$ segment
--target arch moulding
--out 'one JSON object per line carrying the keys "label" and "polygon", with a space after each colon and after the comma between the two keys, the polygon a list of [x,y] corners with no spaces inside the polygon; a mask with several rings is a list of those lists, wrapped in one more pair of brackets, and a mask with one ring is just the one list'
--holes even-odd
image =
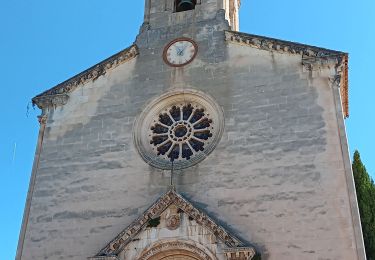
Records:
{"label": "arch moulding", "polygon": [[176,241],[162,241],[152,245],[141,253],[139,258],[136,260],[153,260],[166,259],[164,260],[173,259],[199,260],[218,260],[211,252],[201,245],[191,241],[174,240]]}

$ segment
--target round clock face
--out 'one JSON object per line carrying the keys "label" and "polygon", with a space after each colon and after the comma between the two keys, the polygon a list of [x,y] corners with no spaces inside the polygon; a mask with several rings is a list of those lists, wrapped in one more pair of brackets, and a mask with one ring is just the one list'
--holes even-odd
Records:
{"label": "round clock face", "polygon": [[180,67],[185,65],[191,62],[195,57],[197,53],[198,48],[196,43],[192,40],[188,38],[180,38],[175,40],[174,40],[167,45],[164,50],[163,56],[164,60],[168,65],[176,67]]}

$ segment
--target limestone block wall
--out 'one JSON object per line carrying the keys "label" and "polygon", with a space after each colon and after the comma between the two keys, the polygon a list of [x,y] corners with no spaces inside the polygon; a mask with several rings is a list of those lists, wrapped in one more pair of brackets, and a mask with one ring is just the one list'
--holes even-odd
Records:
{"label": "limestone block wall", "polygon": [[[265,260],[362,259],[355,234],[357,225],[353,220],[353,201],[349,174],[345,135],[337,87],[332,85],[329,79],[333,75],[334,66],[327,66],[316,71],[306,71],[301,63],[301,55],[266,51],[225,41],[223,29],[228,28],[225,21],[214,18],[193,29],[179,26],[144,32],[137,37],[139,56],[72,92],[66,105],[50,109],[32,196],[31,205],[21,259],[63,259],[78,260],[93,256],[168,189],[170,173],[149,166],[141,159],[133,142],[133,124],[148,102],[167,91],[186,88],[199,90],[212,96],[223,109],[225,118],[224,134],[216,149],[201,163],[191,168],[176,172],[175,181],[177,190],[244,240],[257,246]],[[185,67],[173,68],[166,65],[161,58],[163,48],[169,41],[182,36],[191,37],[199,44],[199,51],[195,61]]]}

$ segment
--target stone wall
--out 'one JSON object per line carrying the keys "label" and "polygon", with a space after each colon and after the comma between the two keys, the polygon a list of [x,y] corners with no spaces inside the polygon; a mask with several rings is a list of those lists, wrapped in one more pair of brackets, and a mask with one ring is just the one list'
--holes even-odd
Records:
{"label": "stone wall", "polygon": [[[199,90],[212,96],[223,109],[225,118],[224,134],[216,149],[201,163],[191,168],[176,172],[175,181],[177,190],[246,241],[257,246],[265,259],[273,260],[290,259],[364,259],[356,241],[355,203],[350,174],[346,142],[338,89],[330,80],[335,74],[335,64],[329,64],[314,71],[308,70],[301,64],[302,55],[262,50],[226,41],[224,31],[228,26],[220,13],[211,19],[191,26],[180,25],[142,32],[137,38],[138,56],[70,93],[67,104],[49,110],[39,167],[37,171],[22,256],[22,260],[41,259],[84,259],[93,256],[167,190],[170,181],[169,172],[152,168],[141,159],[133,142],[133,124],[148,102],[169,90],[189,88]],[[166,65],[161,58],[163,48],[169,41],[182,36],[191,37],[199,44],[199,52],[194,62],[183,68],[173,68]]]}

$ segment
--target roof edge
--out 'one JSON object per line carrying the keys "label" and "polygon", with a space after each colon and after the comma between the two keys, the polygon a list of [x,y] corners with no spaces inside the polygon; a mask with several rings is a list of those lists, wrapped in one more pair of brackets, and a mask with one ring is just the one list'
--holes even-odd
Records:
{"label": "roof edge", "polygon": [[245,33],[241,32],[225,30],[226,41],[227,40],[234,42],[243,43],[246,45],[250,45],[259,48],[267,50],[271,50],[284,52],[288,52],[296,54],[302,54],[308,56],[316,56],[320,57],[336,55],[339,56],[347,54],[346,52],[338,51],[300,43],[263,36]]}
{"label": "roof edge", "polygon": [[37,106],[41,109],[52,106],[62,105],[66,104],[68,98],[67,94],[73,91],[79,86],[84,84],[90,81],[94,81],[100,77],[106,74],[109,70],[114,68],[134,58],[139,54],[138,47],[134,44],[129,47],[117,53],[95,65],[84,71],[63,82],[48,90],[32,98],[32,103]]}
{"label": "roof edge", "polygon": [[344,118],[349,118],[349,98],[348,61],[349,57],[348,53],[304,44],[256,35],[233,31],[225,31],[225,40],[237,44],[244,45],[263,50],[294,54],[302,56],[302,64],[307,65],[307,69],[312,70],[312,63],[317,62],[321,65],[324,64],[330,64],[334,63],[336,67],[336,75],[334,76],[336,84],[340,89],[342,110]]}

